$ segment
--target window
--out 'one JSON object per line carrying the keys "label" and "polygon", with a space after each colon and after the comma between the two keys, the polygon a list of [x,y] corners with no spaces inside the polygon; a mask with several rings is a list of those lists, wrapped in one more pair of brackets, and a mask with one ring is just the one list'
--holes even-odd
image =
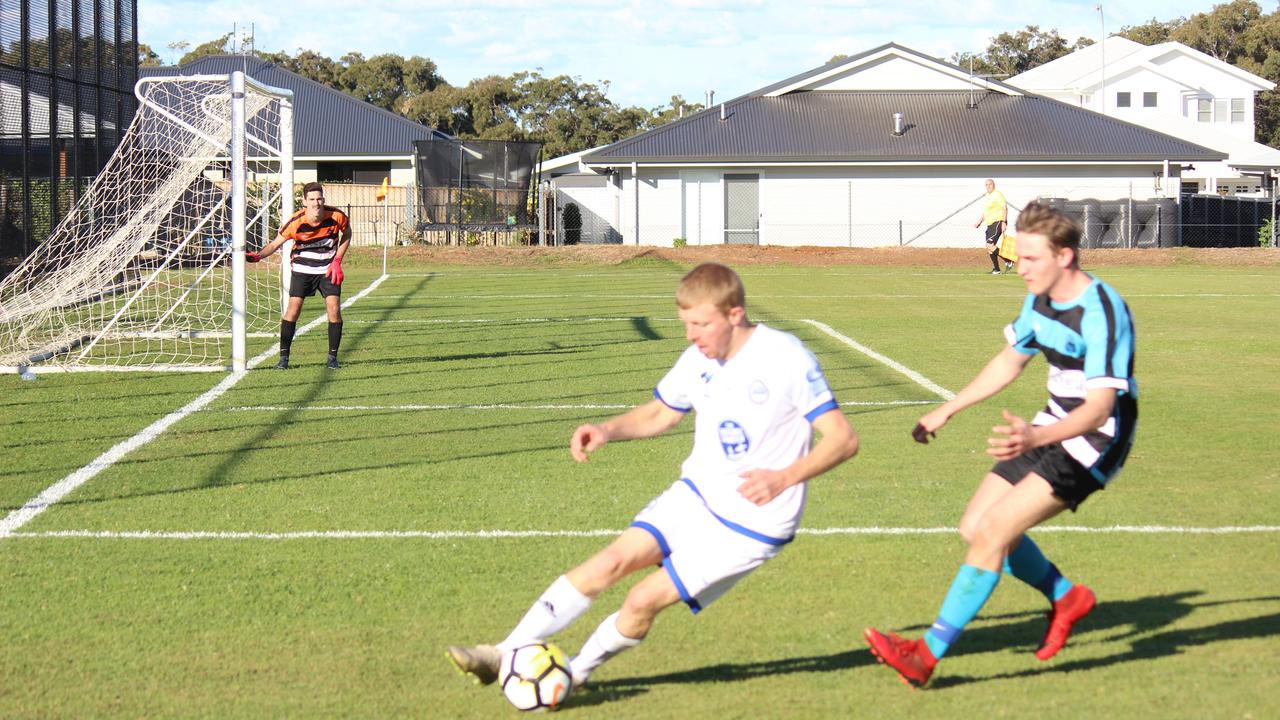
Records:
{"label": "window", "polygon": [[1228,99],[1223,99],[1219,98],[1214,100],[1214,122],[1226,122],[1229,116],[1228,115],[1229,103]]}
{"label": "window", "polygon": [[1151,108],[1152,107],[1157,107],[1157,92],[1143,92],[1143,107]]}
{"label": "window", "polygon": [[1212,111],[1211,100],[1207,99],[1199,99],[1197,102],[1197,120],[1200,122],[1212,122]]}
{"label": "window", "polygon": [[390,175],[391,162],[317,162],[318,179],[322,182],[354,183],[369,184],[380,184],[385,176]]}
{"label": "window", "polygon": [[1243,98],[1231,98],[1230,103],[1231,113],[1230,118],[1230,122],[1235,123],[1241,123],[1245,121],[1245,110]]}
{"label": "window", "polygon": [[1131,107],[1131,93],[1127,92],[1117,92],[1116,97],[1116,107]]}

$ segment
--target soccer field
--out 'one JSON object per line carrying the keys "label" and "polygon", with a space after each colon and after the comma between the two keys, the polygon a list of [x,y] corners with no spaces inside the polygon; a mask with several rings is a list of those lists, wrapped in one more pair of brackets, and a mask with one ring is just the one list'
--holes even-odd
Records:
{"label": "soccer field", "polygon": [[[444,661],[445,644],[499,641],[552,579],[609,541],[649,499],[672,483],[692,438],[689,420],[661,439],[611,444],[578,466],[566,448],[573,428],[645,401],[685,345],[672,294],[688,265],[648,256],[619,263],[532,261],[523,266],[444,265],[393,257],[391,275],[380,280],[372,256],[350,262],[341,371],[324,370],[324,324],[298,337],[287,373],[261,365],[244,376],[87,374],[0,377],[0,717],[392,717],[489,718],[515,714],[496,688],[476,688]],[[910,691],[867,652],[861,630],[868,625],[918,635],[930,623],[964,553],[953,525],[990,461],[982,450],[1002,407],[1029,418],[1044,402],[1045,363],[1039,358],[1006,393],[958,417],[927,447],[911,443],[909,431],[920,413],[963,386],[999,347],[1024,291],[1017,277],[980,275],[974,267],[741,265],[751,318],[795,334],[816,354],[863,444],[859,456],[812,483],[802,534],[781,555],[695,618],[680,605],[661,615],[647,642],[602,667],[561,711],[582,718],[797,717],[1280,717],[1280,495],[1280,391],[1280,268],[1180,264],[1090,268],[1124,294],[1136,318],[1141,419],[1134,451],[1112,487],[1034,534],[1044,551],[1072,578],[1096,589],[1100,604],[1052,661],[1034,659],[1046,605],[1039,593],[1008,577],[923,691]],[[626,593],[624,581],[555,641],[572,654]],[[316,297],[302,319],[322,312]],[[271,349],[257,338],[250,355]]]}

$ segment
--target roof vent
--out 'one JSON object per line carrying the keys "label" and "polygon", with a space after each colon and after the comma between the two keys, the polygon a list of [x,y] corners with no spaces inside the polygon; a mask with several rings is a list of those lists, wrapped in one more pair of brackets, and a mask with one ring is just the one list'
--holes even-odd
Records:
{"label": "roof vent", "polygon": [[714,103],[715,90],[707,90],[705,98],[706,99],[705,108],[709,109]]}
{"label": "roof vent", "polygon": [[893,127],[892,134],[895,136],[902,136],[905,132],[905,125],[904,114],[900,112],[895,112],[892,117],[893,121]]}
{"label": "roof vent", "polygon": [[725,104],[721,102],[720,109],[720,116],[719,120],[724,123],[727,119]]}

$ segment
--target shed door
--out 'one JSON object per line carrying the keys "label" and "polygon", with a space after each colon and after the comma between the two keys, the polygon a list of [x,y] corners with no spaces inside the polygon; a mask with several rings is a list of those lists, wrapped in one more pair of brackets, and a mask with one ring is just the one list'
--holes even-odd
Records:
{"label": "shed door", "polygon": [[724,178],[725,184],[725,244],[759,244],[759,174],[726,174]]}

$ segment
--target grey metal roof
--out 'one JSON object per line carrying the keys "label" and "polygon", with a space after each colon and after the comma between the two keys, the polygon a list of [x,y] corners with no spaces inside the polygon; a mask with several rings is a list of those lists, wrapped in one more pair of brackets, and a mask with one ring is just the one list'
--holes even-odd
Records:
{"label": "grey metal roof", "polygon": [[[969,108],[970,93],[963,91],[819,91],[793,93],[773,98],[753,96],[725,104],[726,120],[720,121],[720,105],[587,154],[583,159],[587,164],[677,162],[750,162],[773,163],[835,162],[1152,161],[1205,161],[1225,159],[1225,154],[1041,96],[1013,96],[978,91],[972,95],[977,107]],[[907,129],[901,137],[891,134],[893,113],[903,112]]]}
{"label": "grey metal roof", "polygon": [[179,67],[140,67],[140,77],[209,74],[223,75],[238,70],[267,85],[293,91],[295,112],[294,151],[296,156],[409,156],[412,152],[412,142],[417,140],[452,139],[449,135],[405,118],[255,57],[222,55],[203,57]]}

